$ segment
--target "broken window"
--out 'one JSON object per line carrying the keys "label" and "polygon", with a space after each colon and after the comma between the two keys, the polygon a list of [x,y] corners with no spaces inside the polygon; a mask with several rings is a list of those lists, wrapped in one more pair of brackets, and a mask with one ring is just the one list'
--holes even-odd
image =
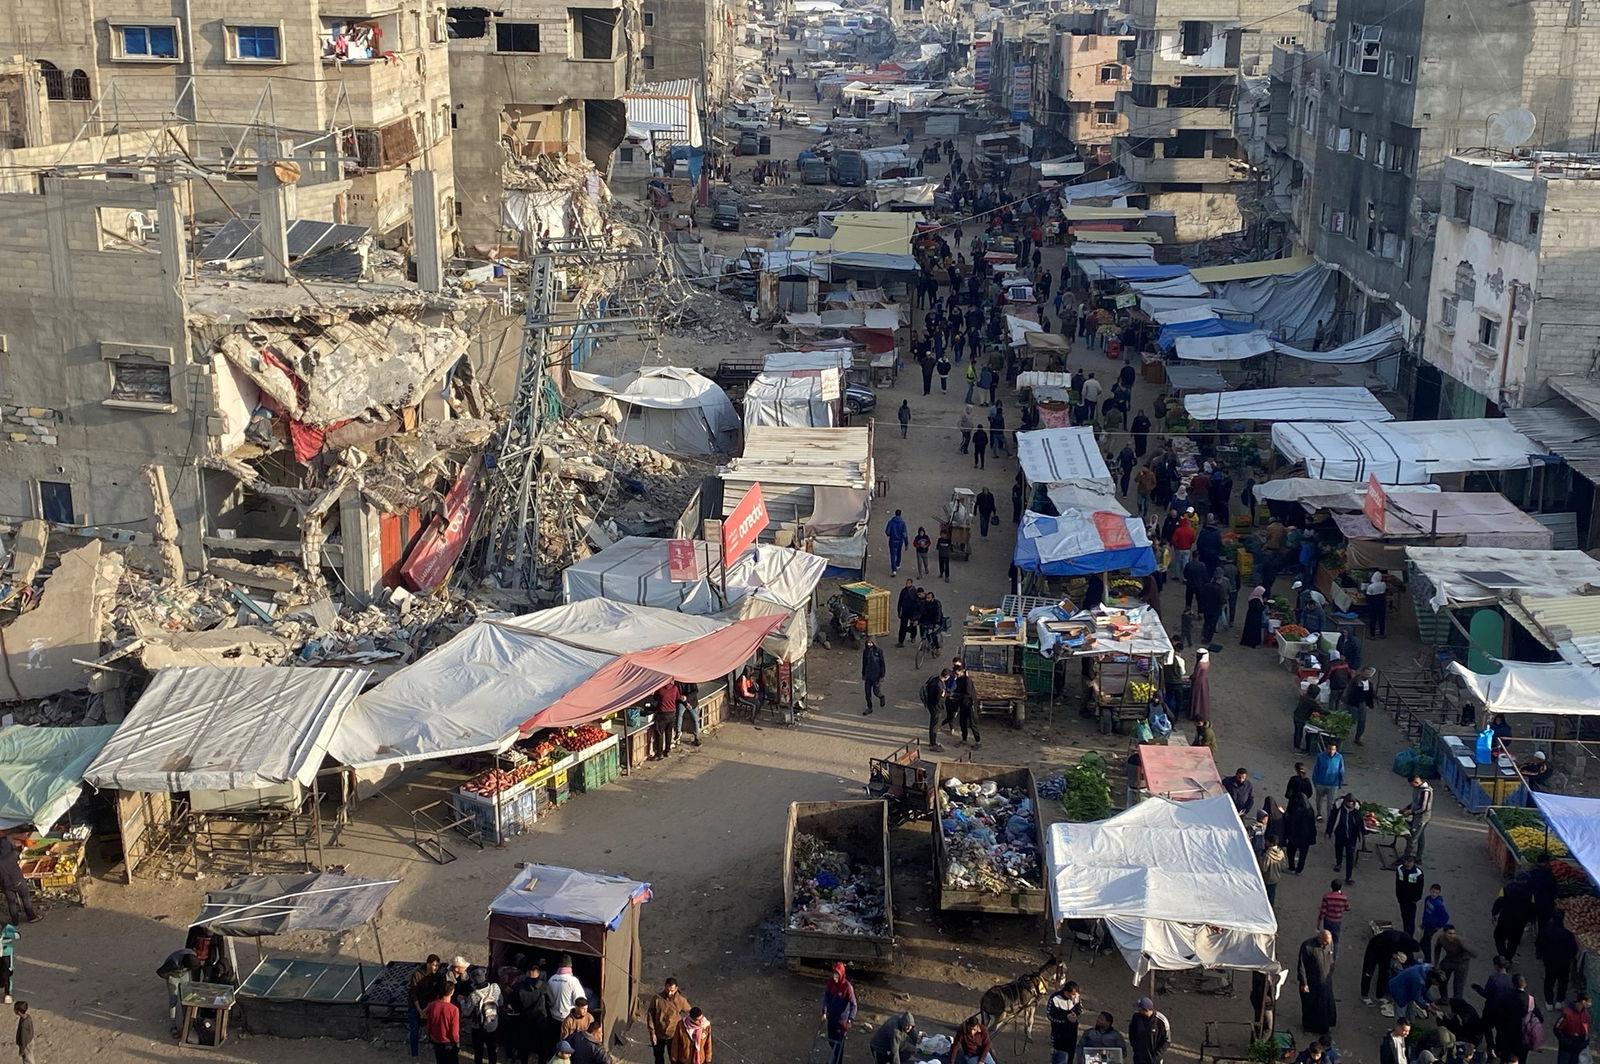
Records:
{"label": "broken window", "polygon": [[358,129],[351,131],[347,138],[347,153],[355,158],[362,169],[387,169],[405,163],[421,153],[413,120],[402,118],[378,130]]}
{"label": "broken window", "polygon": [[1455,276],[1455,295],[1469,304],[1475,302],[1475,272],[1471,263],[1463,259],[1458,264]]}
{"label": "broken window", "polygon": [[480,7],[452,7],[447,9],[447,29],[449,39],[480,39],[487,36],[488,30],[489,9]]}
{"label": "broken window", "polygon": [[103,207],[96,210],[99,249],[105,251],[143,251],[152,243],[158,229],[155,213],[121,207]]}
{"label": "broken window", "polygon": [[40,510],[42,519],[48,522],[58,524],[75,524],[75,513],[72,496],[72,489],[70,483],[45,481],[38,481],[40,501]]}
{"label": "broken window", "polygon": [[322,50],[323,59],[338,62],[364,62],[380,58],[384,54],[386,37],[396,39],[397,21],[390,17],[386,27],[381,20],[338,17],[323,17]]}
{"label": "broken window", "polygon": [[110,398],[119,401],[165,404],[172,404],[172,392],[170,366],[159,363],[118,359],[109,362],[112,378]]}
{"label": "broken window", "polygon": [[655,26],[655,13],[646,11],[642,13],[642,24],[645,28],[649,28]]}
{"label": "broken window", "polygon": [[615,58],[615,41],[617,22],[619,11],[612,9],[569,8],[569,29],[571,43],[571,58],[589,60],[602,60]]}
{"label": "broken window", "polygon": [[1526,232],[1530,236],[1536,235],[1539,228],[1540,217],[1539,212],[1535,211],[1527,214]]}
{"label": "broken window", "polygon": [[500,52],[535,53],[540,52],[540,26],[536,23],[527,23],[496,21],[496,50]]}
{"label": "broken window", "polygon": [[1485,346],[1493,347],[1498,344],[1501,327],[1501,322],[1480,314],[1478,325],[1478,341]]}
{"label": "broken window", "polygon": [[68,85],[68,94],[72,100],[86,101],[91,99],[91,89],[89,77],[83,69],[76,69],[71,73]]}
{"label": "broken window", "polygon": [[654,54],[649,52],[644,52],[642,55],[644,69],[651,70],[655,69],[656,60]]}
{"label": "broken window", "polygon": [[50,61],[40,60],[38,64],[44,83],[47,100],[63,100],[67,98],[63,72]]}
{"label": "broken window", "polygon": [[1447,331],[1453,331],[1456,325],[1457,307],[1457,298],[1446,293],[1441,300],[1440,326]]}
{"label": "broken window", "polygon": [[1107,84],[1119,82],[1122,77],[1122,67],[1117,64],[1108,64],[1101,67],[1099,71],[1099,79],[1102,84]]}
{"label": "broken window", "polygon": [[1454,186],[1453,217],[1470,225],[1473,191],[1470,187]]}

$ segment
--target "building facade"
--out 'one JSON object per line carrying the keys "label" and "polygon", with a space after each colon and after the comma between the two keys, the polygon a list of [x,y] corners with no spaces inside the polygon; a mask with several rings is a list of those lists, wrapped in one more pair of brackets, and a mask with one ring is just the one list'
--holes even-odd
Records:
{"label": "building facade", "polygon": [[1127,130],[1115,140],[1116,159],[1126,176],[1144,187],[1152,209],[1173,211],[1179,241],[1191,241],[1235,231],[1244,225],[1240,197],[1251,194],[1254,179],[1234,127],[1240,79],[1265,76],[1274,45],[1292,39],[1304,17],[1298,10],[1263,0],[1132,0],[1129,8],[1135,33],[1130,59],[1130,85],[1117,99]]}
{"label": "building facade", "polygon": [[737,48],[741,39],[738,11],[726,0],[642,0],[641,14],[642,40],[638,81],[661,82],[690,79],[703,82],[707,106],[718,105],[726,100],[734,72],[738,69]]}
{"label": "building facade", "polygon": [[585,160],[603,169],[626,134],[625,109],[621,99],[632,82],[642,28],[638,0],[587,0],[582,8],[540,0],[514,0],[498,10],[450,8],[450,82],[454,103],[452,113],[461,238],[468,247],[485,248],[518,243],[518,226],[503,210],[507,172],[536,171],[543,158],[580,164]]}
{"label": "building facade", "polygon": [[1117,95],[1129,87],[1129,66],[1124,56],[1134,37],[1116,32],[1107,22],[1106,11],[1096,12],[1091,25],[1071,27],[1055,35],[1054,60],[1058,70],[1054,106],[1060,106],[1063,130],[1088,168],[1111,163],[1113,139],[1127,134],[1128,118],[1117,106]]}
{"label": "building facade", "polygon": [[1600,7],[1563,0],[1539,0],[1507,5],[1484,0],[1426,0],[1401,6],[1379,0],[1340,0],[1320,70],[1290,102],[1300,127],[1318,138],[1316,160],[1297,194],[1309,196],[1312,206],[1301,212],[1313,252],[1344,275],[1346,291],[1333,332],[1344,340],[1398,316],[1415,336],[1429,316],[1435,220],[1449,208],[1441,175],[1446,157],[1466,149],[1595,151],[1597,106],[1600,102]]}
{"label": "building facade", "polygon": [[1490,404],[1500,408],[1529,407],[1550,400],[1549,378],[1559,375],[1589,376],[1600,358],[1600,157],[1560,155],[1512,161],[1456,156],[1445,159],[1439,172],[1443,201],[1433,245],[1427,324],[1420,339],[1423,359],[1440,374],[1438,411],[1445,416]]}
{"label": "building facade", "polygon": [[40,69],[49,128],[55,138],[187,125],[187,142],[197,157],[251,170],[262,159],[317,156],[350,181],[338,205],[339,221],[369,226],[383,239],[407,240],[413,197],[409,175],[414,168],[433,169],[438,176],[438,211],[447,235],[454,228],[446,8],[429,0],[353,1],[342,5],[290,0],[261,15],[224,0],[194,0],[178,6],[146,0],[56,0],[0,5],[0,54],[20,54]]}

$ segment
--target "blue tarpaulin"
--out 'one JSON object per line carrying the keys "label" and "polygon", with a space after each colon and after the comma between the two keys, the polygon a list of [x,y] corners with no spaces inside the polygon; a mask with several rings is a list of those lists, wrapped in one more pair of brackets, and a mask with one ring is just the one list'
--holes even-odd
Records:
{"label": "blue tarpaulin", "polygon": [[1158,338],[1158,346],[1164,350],[1174,347],[1179,337],[1203,337],[1245,334],[1260,331],[1260,326],[1254,322],[1217,318],[1175,323],[1162,326]]}
{"label": "blue tarpaulin", "polygon": [[[1017,535],[1013,561],[1019,570],[1054,576],[1086,575],[1128,569],[1136,576],[1147,575],[1155,570],[1154,555],[1142,520],[1122,513],[1070,510],[1055,518],[1031,511],[1026,513]],[[1108,546],[1108,529],[1121,544]],[[1125,537],[1117,534],[1126,529]]]}
{"label": "blue tarpaulin", "polygon": [[704,152],[701,148],[680,144],[670,146],[669,157],[676,162],[686,162],[689,178],[693,182],[698,183],[704,161]]}
{"label": "blue tarpaulin", "polygon": [[1105,276],[1126,281],[1147,281],[1166,280],[1188,275],[1190,271],[1188,267],[1177,265],[1162,265],[1143,263],[1139,264],[1116,265],[1102,264],[1101,269]]}

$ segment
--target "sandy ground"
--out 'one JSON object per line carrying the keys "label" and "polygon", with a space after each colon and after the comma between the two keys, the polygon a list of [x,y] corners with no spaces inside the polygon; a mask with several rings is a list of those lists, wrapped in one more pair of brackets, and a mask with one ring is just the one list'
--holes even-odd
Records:
{"label": "sandy ground", "polygon": [[[689,749],[569,804],[505,850],[466,851],[450,866],[436,866],[410,849],[403,811],[439,798],[446,777],[420,775],[365,805],[329,861],[347,865],[352,874],[401,878],[381,922],[382,948],[389,960],[459,952],[484,957],[486,907],[520,861],[534,860],[627,874],[653,883],[656,893],[643,918],[647,991],[671,974],[715,1022],[718,1059],[746,1064],[806,1060],[817,1027],[818,981],[789,972],[780,954],[781,848],[788,802],[861,797],[869,758],[920,734],[925,727],[910,650],[889,643],[888,710],[863,718],[857,654],[849,649],[814,650],[808,665],[814,713],[799,730],[728,724],[702,749]],[[404,1047],[240,1036],[219,1051],[178,1050],[165,1038],[164,989],[153,970],[180,941],[207,881],[144,882],[132,887],[106,881],[91,883],[87,908],[51,907],[44,922],[25,928],[19,951],[18,996],[33,1002],[39,1033],[36,1061],[144,1062],[193,1053],[215,1060],[301,1064],[390,1060]],[[903,1008],[935,1028],[972,1013],[983,989],[1038,964],[1046,932],[1037,919],[945,917],[932,909],[928,826],[910,823],[893,833],[899,960],[892,971],[857,978],[863,1016],[846,1059],[866,1060],[867,1025]],[[883,557],[882,525],[897,506],[913,525],[928,524],[954,485],[993,488],[1006,518],[1015,460],[1001,456],[976,473],[956,448],[959,392],[922,394],[909,375],[882,397],[877,461],[891,488],[875,511],[873,550]],[[1260,793],[1280,793],[1295,757],[1288,741],[1294,686],[1270,650],[1245,651],[1225,632],[1212,674],[1221,767],[1249,766]],[[1467,816],[1442,789],[1428,844],[1428,878],[1444,883],[1453,916],[1479,954],[1474,980],[1488,973],[1488,905],[1501,884],[1485,858],[1483,821]],[[1336,1033],[1348,1061],[1374,1060],[1384,1021],[1361,1003],[1355,988],[1367,921],[1397,915],[1389,880],[1369,855],[1358,870],[1338,977],[1341,1020]],[[1052,721],[1037,707],[1022,730],[986,723],[980,760],[1054,772],[1093,748],[1120,762],[1129,740],[1105,741],[1074,713],[1058,707]],[[937,588],[949,613],[996,602],[1004,586],[1013,528],[1006,520]],[[1173,1021],[1176,1062],[1195,1058],[1207,1020],[1248,1022],[1247,982],[1233,998],[1174,991],[1157,1004]],[[1408,788],[1388,767],[1401,738],[1381,716],[1349,758],[1352,786],[1362,798],[1401,804]],[[1331,847],[1314,847],[1308,871],[1280,887],[1281,956],[1289,957],[1314,926],[1316,905],[1330,878]],[[1068,961],[1091,1010],[1109,1009],[1123,1028],[1138,993],[1121,958],[1103,957],[1091,966],[1081,955]],[[1367,644],[1371,664],[1407,664],[1418,649],[1407,606],[1390,640]],[[277,943],[282,948],[376,959],[376,944],[365,934]],[[996,1039],[1000,1062],[1047,1059],[1042,1022],[1025,1054],[1010,1033]],[[915,411],[910,436],[902,441],[892,414],[903,397]],[[1098,354],[1079,353],[1073,362],[1111,374],[1118,368]],[[1281,1025],[1297,1032],[1298,1008],[1290,999],[1280,1010]],[[649,1060],[648,1047],[633,1044],[618,1055],[629,1063]],[[889,581],[883,561],[874,559],[871,579]],[[1137,400],[1154,397],[1141,380]]]}

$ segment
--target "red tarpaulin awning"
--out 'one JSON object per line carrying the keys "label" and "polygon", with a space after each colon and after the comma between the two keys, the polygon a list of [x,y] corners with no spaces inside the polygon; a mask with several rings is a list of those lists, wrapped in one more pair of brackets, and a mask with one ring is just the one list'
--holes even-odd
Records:
{"label": "red tarpaulin awning", "polygon": [[668,644],[648,650],[625,654],[599,669],[593,676],[522,724],[520,730],[524,736],[542,728],[576,726],[639,702],[672,679],[700,683],[726,676],[750,658],[765,637],[789,621],[787,613],[738,620],[714,633],[687,643]]}
{"label": "red tarpaulin awning", "polygon": [[1141,745],[1139,751],[1146,792],[1176,801],[1192,801],[1225,793],[1211,750],[1205,746]]}

